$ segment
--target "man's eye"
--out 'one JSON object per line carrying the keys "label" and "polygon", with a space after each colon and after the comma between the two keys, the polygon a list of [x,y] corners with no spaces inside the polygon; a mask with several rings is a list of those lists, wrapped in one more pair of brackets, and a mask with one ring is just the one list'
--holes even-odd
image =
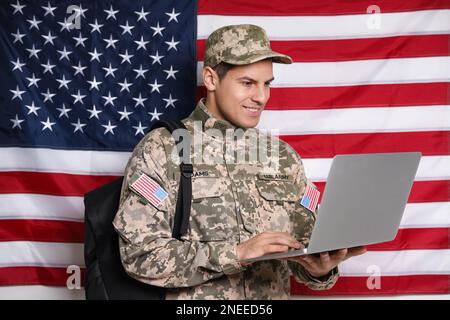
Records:
{"label": "man's eye", "polygon": [[251,86],[252,83],[248,81],[243,81],[245,82],[242,82],[244,86],[249,87],[247,86]]}

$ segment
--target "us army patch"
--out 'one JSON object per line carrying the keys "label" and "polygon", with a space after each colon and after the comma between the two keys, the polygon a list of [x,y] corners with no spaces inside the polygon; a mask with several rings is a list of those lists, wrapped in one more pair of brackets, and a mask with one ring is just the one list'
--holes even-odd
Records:
{"label": "us army patch", "polygon": [[259,179],[264,180],[271,180],[288,181],[293,181],[293,177],[292,175],[282,174],[269,174],[259,173],[258,176]]}
{"label": "us army patch", "polygon": [[309,183],[308,183],[302,198],[300,202],[301,205],[307,209],[313,212],[315,212],[319,199],[321,193],[314,187]]}
{"label": "us army patch", "polygon": [[145,174],[141,174],[130,186],[131,189],[142,197],[156,207],[160,205],[165,199],[168,195],[166,191],[155,181],[149,177]]}

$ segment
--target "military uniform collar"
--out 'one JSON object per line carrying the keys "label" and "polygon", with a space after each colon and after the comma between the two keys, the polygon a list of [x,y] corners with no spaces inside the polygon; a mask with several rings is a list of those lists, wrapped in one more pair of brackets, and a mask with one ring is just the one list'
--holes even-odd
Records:
{"label": "military uniform collar", "polygon": [[214,117],[208,110],[205,104],[205,100],[203,97],[198,103],[191,115],[191,119],[195,121],[202,121],[202,127],[203,131],[210,129],[216,129],[221,131],[224,136],[226,135],[226,129],[236,129],[237,127],[225,120],[220,120]]}

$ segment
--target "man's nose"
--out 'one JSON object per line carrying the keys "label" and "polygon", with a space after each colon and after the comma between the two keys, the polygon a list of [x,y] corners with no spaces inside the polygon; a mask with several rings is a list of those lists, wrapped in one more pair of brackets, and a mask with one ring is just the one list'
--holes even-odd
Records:
{"label": "man's nose", "polygon": [[255,86],[255,88],[252,96],[252,100],[258,104],[260,106],[265,105],[265,104],[267,101],[269,96],[268,92],[268,88],[264,85],[260,86]]}

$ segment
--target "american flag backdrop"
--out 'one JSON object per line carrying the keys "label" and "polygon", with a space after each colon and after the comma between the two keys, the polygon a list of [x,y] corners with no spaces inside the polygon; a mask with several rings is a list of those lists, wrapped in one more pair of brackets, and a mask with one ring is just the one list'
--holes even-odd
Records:
{"label": "american flag backdrop", "polygon": [[297,297],[308,295],[351,295],[449,294],[450,270],[450,0],[319,1],[285,0],[281,3],[252,0],[94,1],[37,1],[15,0],[0,2],[0,298],[80,299],[84,297],[83,290],[69,290],[66,285],[74,266],[80,266],[83,274],[83,194],[121,175],[132,148],[146,133],[153,122],[159,119],[184,118],[193,109],[196,100],[204,94],[200,74],[206,37],[217,28],[226,24],[253,23],[266,28],[274,50],[290,55],[295,63],[291,65],[274,65],[274,80],[268,104],[258,127],[279,130],[282,139],[292,145],[303,159],[307,175],[322,193],[332,158],[337,154],[408,151],[421,151],[423,155],[399,231],[394,241],[371,246],[366,254],[351,259],[340,265],[341,277],[335,287],[328,291],[314,292],[292,281],[292,294]]}

